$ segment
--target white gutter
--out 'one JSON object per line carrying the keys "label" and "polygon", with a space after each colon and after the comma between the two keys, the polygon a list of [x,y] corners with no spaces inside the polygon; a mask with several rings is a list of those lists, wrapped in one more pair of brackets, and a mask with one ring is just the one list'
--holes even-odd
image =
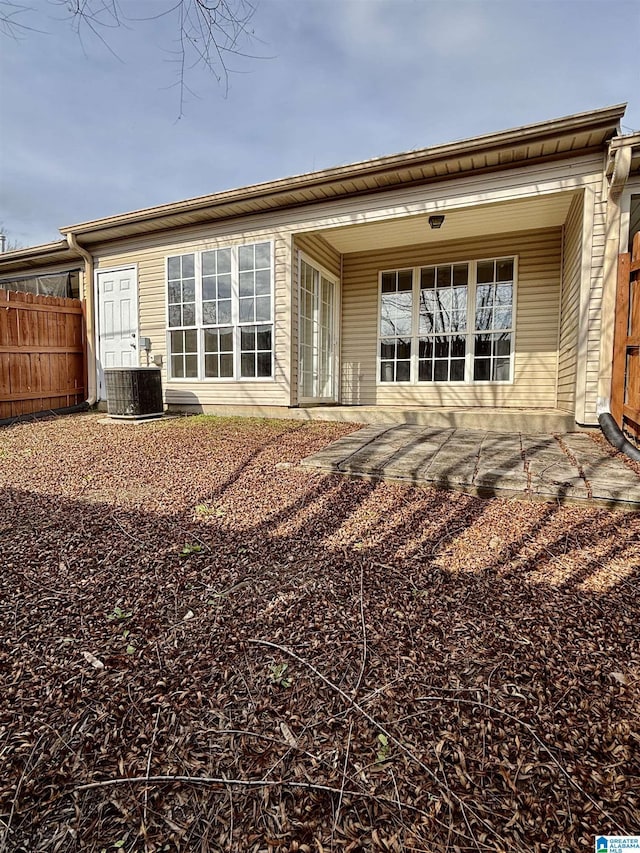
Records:
{"label": "white gutter", "polygon": [[626,145],[615,148],[615,154],[608,161],[606,173],[611,172],[607,201],[606,220],[606,237],[603,267],[603,290],[601,312],[601,336],[597,407],[599,415],[610,410],[615,312],[618,256],[620,252],[621,210],[620,199],[630,172],[632,156],[632,145]]}
{"label": "white gutter", "polygon": [[97,387],[95,341],[95,334],[94,283],[94,263],[92,255],[83,247],[78,244],[76,236],[70,231],[66,233],[67,243],[70,249],[74,251],[82,257],[85,265],[83,286],[85,302],[85,327],[86,349],[87,379],[87,403],[92,407],[97,401]]}

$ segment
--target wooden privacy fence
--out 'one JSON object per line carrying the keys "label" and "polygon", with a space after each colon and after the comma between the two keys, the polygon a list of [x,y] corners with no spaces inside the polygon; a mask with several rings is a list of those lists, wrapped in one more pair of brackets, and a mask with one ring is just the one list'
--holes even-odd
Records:
{"label": "wooden privacy fence", "polygon": [[631,253],[624,253],[619,256],[614,343],[612,383],[611,412],[618,425],[626,432],[640,439],[640,232],[635,234]]}
{"label": "wooden privacy fence", "polygon": [[0,290],[0,420],[21,415],[69,407],[82,403],[85,398],[85,363],[82,303],[78,300]]}

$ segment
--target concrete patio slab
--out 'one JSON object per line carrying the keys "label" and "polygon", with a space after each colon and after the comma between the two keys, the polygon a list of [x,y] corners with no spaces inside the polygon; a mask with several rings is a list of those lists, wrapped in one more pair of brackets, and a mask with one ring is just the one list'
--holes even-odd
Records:
{"label": "concrete patio slab", "polygon": [[571,414],[554,409],[513,409],[457,406],[450,408],[440,406],[433,408],[422,406],[412,410],[406,406],[326,405],[311,407],[294,407],[287,409],[284,416],[282,406],[236,405],[223,405],[207,404],[189,407],[195,413],[203,413],[224,416],[262,417],[349,422],[361,424],[414,425],[439,429],[452,429],[481,430],[508,435],[520,432],[549,433],[564,433],[574,428],[574,418]]}
{"label": "concrete patio slab", "polygon": [[595,504],[628,509],[640,509],[640,477],[620,459],[611,457],[586,434],[574,434],[499,433],[464,429],[438,429],[424,426],[379,424],[370,425],[335,442],[300,463],[306,467],[358,476],[394,480],[459,490],[481,495],[514,496],[524,499]]}

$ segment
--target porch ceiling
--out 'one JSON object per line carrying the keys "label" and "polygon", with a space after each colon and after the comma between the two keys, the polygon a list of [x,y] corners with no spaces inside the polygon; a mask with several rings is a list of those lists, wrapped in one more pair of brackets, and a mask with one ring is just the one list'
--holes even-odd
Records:
{"label": "porch ceiling", "polygon": [[[478,236],[560,226],[564,223],[574,196],[574,192],[563,192],[519,200],[448,210],[442,210],[411,216],[399,216],[378,221],[323,230],[321,236],[340,253],[351,253],[409,245],[436,243]],[[445,221],[440,229],[431,229],[427,219],[436,212],[445,214]]]}

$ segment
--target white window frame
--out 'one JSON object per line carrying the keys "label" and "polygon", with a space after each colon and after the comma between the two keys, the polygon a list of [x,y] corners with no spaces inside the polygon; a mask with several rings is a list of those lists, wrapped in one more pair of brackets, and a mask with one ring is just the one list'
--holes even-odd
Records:
{"label": "white window frame", "polygon": [[[382,388],[406,387],[407,386],[427,389],[431,387],[506,386],[513,385],[515,381],[515,370],[517,301],[519,262],[519,256],[508,254],[470,260],[427,262],[412,267],[404,266],[378,271],[378,281],[376,355],[376,386]],[[418,376],[419,346],[419,310],[420,270],[431,267],[452,266],[466,263],[469,271],[467,289],[467,330],[462,335],[466,338],[465,357],[465,380],[445,380],[419,381]],[[509,358],[509,380],[474,380],[475,336],[482,333],[475,330],[476,309],[477,265],[484,262],[494,261],[513,260],[512,327],[508,331],[512,337],[512,344]],[[381,362],[388,359],[381,359],[381,341],[391,336],[381,335],[382,289],[382,276],[386,273],[394,273],[412,271],[412,316],[410,337],[411,341],[410,379],[401,381],[381,381]],[[486,334],[494,334],[494,331],[486,331]]]}
{"label": "white window frame", "polygon": [[[210,246],[173,252],[164,258],[164,285],[167,370],[167,381],[174,383],[264,383],[275,382],[275,335],[276,323],[275,286],[275,241],[271,239],[260,239],[256,238],[248,242]],[[270,289],[271,321],[239,322],[239,248],[267,243],[270,248]],[[231,250],[231,323],[203,325],[202,296],[202,255],[207,252],[226,249]],[[168,263],[170,258],[194,254],[195,294],[196,299],[195,314],[196,325],[187,327],[169,327]],[[241,331],[243,327],[271,326],[271,376],[241,376]],[[205,377],[205,356],[204,337],[205,329],[223,329],[232,328],[234,347],[233,359],[234,369],[234,377]],[[173,377],[171,367],[171,331],[196,330],[198,337],[198,377]]]}

